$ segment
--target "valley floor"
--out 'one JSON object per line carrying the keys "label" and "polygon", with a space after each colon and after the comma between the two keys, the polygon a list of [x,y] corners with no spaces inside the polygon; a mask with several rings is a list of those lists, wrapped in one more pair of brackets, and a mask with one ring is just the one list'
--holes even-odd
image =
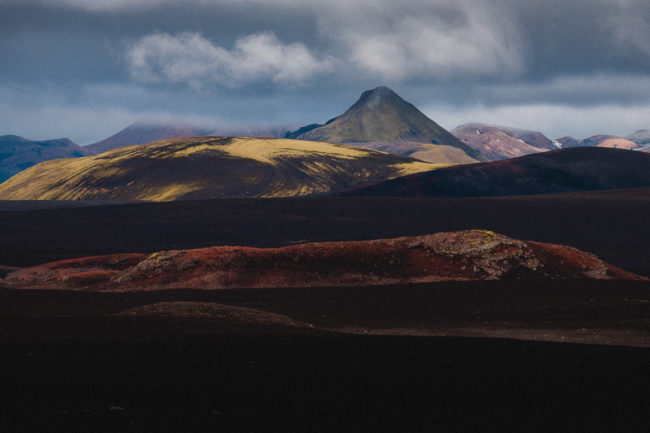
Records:
{"label": "valley floor", "polygon": [[[0,351],[2,431],[258,431],[536,431],[643,432],[650,428],[650,283],[611,281],[549,281],[530,283],[488,281],[357,288],[162,291],[141,293],[100,293],[0,290]],[[267,326],[198,315],[170,317],[116,314],[125,311],[141,311],[144,305],[182,306],[186,304],[246,307],[262,315],[269,311],[298,321]]]}
{"label": "valley floor", "polygon": [[[547,280],[543,281],[485,281],[346,288],[203,290],[113,293],[19,290],[0,289],[0,431],[97,432],[195,432],[212,431],[277,432],[431,432],[648,432],[650,423],[650,281]],[[483,199],[331,198],[202,201],[52,208],[48,203],[0,203],[0,272],[54,260],[98,254],[152,251],[220,245],[280,246],[313,241],[374,239],[475,228],[492,230],[512,237],[567,245],[583,249],[627,270],[650,277],[649,189],[540,196]]]}
{"label": "valley floor", "polygon": [[115,253],[149,252],[223,245],[274,247],[308,242],[358,240],[411,236],[466,229],[487,229],[517,239],[538,241],[570,246],[595,254],[605,261],[629,271],[650,277],[650,232],[647,221],[650,210],[650,188],[516,197],[464,198],[314,197],[310,198],[206,200],[59,208],[66,205],[58,202],[0,202],[0,266],[29,266],[66,258]]}

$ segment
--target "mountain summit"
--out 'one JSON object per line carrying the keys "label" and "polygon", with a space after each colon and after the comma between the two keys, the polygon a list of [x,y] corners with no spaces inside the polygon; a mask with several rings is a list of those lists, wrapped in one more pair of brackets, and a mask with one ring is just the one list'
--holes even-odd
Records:
{"label": "mountain summit", "polygon": [[442,163],[467,163],[485,159],[482,155],[459,140],[389,88],[382,86],[365,92],[346,112],[323,125],[312,124],[293,132],[287,133],[286,138],[292,138],[348,144],[410,156],[431,162]]}

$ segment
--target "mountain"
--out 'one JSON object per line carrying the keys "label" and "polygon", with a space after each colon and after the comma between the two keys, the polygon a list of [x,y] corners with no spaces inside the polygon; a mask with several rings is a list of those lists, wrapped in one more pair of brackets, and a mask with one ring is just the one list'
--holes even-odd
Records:
{"label": "mountain", "polygon": [[212,131],[188,125],[180,124],[144,123],[134,123],[115,134],[101,141],[85,146],[89,155],[95,155],[115,148],[132,145],[149,143],[154,141],[172,138],[188,136],[202,136],[211,135]]}
{"label": "mountain", "polygon": [[419,283],[458,280],[583,279],[615,279],[638,280],[643,278],[599,260],[596,256],[568,247],[531,241],[523,242],[486,230],[466,230],[411,237],[362,241],[312,243],[267,249],[236,246],[221,246],[197,249],[167,251],[150,254],[137,253],[90,257],[53,262],[9,273],[3,282],[13,288],[106,291],[135,291],[188,288],[215,289],[305,287],[337,287]]}
{"label": "mountain", "polygon": [[608,148],[588,147],[580,147],[540,153],[507,160],[464,166],[445,168],[430,172],[417,174],[382,182],[376,185],[341,193],[347,196],[464,196],[468,197],[489,196],[508,196],[641,187],[650,187],[650,154]]}
{"label": "mountain", "polygon": [[255,127],[245,128],[215,129],[203,128],[186,124],[170,123],[148,123],[136,122],[113,135],[101,141],[88,145],[84,147],[90,155],[95,155],[116,148],[126,146],[140,144],[146,144],[154,141],[189,136],[230,136],[265,137],[280,138],[285,136],[284,128]]}
{"label": "mountain", "polygon": [[639,146],[650,145],[650,129],[640,129],[633,133],[625,137],[625,138],[634,142],[638,144]]}
{"label": "mountain", "polygon": [[611,135],[596,135],[586,139],[582,141],[581,146],[593,146],[610,148],[625,149],[630,150],[639,147],[638,144],[630,140],[624,138]]}
{"label": "mountain", "polygon": [[459,126],[450,132],[464,143],[486,157],[490,160],[499,160],[517,157],[545,151],[558,149],[562,145],[549,139],[540,132],[536,131],[475,123],[470,123]]}
{"label": "mountain", "polygon": [[60,158],[74,158],[87,155],[87,151],[66,138],[41,141],[32,141],[19,136],[11,135],[0,136],[0,183],[27,168],[44,161]]}
{"label": "mountain", "polygon": [[409,156],[436,163],[470,163],[486,159],[476,151],[461,142],[450,133],[430,119],[414,106],[403,99],[389,88],[383,86],[372,90],[365,91],[356,103],[341,115],[332,119],[323,125],[312,124],[286,134],[285,137],[306,140],[312,140],[346,144]]}
{"label": "mountain", "polygon": [[556,141],[560,144],[562,148],[581,147],[582,145],[582,140],[579,140],[573,137],[568,136],[564,136],[555,140]]}
{"label": "mountain", "polygon": [[[583,140],[579,140],[572,137],[563,137],[556,140],[562,145],[562,148],[577,147],[586,147],[590,146],[595,147],[600,147],[633,150],[642,150],[643,146],[643,130],[641,130],[631,136],[636,138],[639,142],[637,142],[627,137],[620,137],[612,135],[595,135]],[[650,135],[647,141],[650,142]]]}
{"label": "mountain", "polygon": [[300,196],[326,193],[375,183],[387,179],[411,173],[434,169],[434,165],[406,157],[347,146],[328,143],[278,139],[204,137],[184,137],[119,148],[102,154],[75,159],[49,161],[32,167],[0,185],[0,199],[17,200],[101,200],[105,199],[166,201],[182,199],[245,197],[271,197]]}

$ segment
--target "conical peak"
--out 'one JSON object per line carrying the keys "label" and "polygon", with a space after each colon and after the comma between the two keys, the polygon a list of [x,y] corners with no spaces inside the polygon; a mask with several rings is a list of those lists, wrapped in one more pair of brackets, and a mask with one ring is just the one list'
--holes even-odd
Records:
{"label": "conical peak", "polygon": [[353,105],[357,107],[366,106],[375,107],[384,101],[399,101],[402,99],[394,91],[389,88],[384,86],[379,87],[363,92],[357,103]]}
{"label": "conical peak", "polygon": [[393,90],[385,86],[379,86],[377,88],[365,91],[363,94],[366,94],[374,96],[381,96],[383,97],[388,96],[397,95]]}

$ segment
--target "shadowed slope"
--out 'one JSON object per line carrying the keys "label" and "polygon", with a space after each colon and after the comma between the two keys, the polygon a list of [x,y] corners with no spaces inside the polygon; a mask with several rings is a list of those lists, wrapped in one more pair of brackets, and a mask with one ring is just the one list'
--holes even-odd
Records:
{"label": "shadowed slope", "polygon": [[120,148],[99,155],[71,160],[50,161],[31,168],[0,185],[0,198],[14,200],[94,200],[101,199],[165,201],[169,200],[206,198],[299,196],[337,191],[347,188],[369,184],[406,174],[433,169],[433,165],[405,157],[346,146],[326,143],[278,139],[197,137],[185,137]]}
{"label": "shadowed slope", "polygon": [[458,280],[530,279],[547,278],[641,279],[635,275],[600,261],[597,257],[569,247],[533,242],[518,241],[490,231],[471,230],[404,238],[362,241],[303,244],[273,249],[242,247],[217,247],[189,250],[168,251],[149,255],[139,254],[90,257],[50,263],[9,273],[3,282],[12,288],[23,288],[118,291],[178,288],[204,288],[209,289],[250,288],[356,286]]}
{"label": "shadowed slope", "polygon": [[23,170],[41,162],[53,159],[62,158],[75,158],[90,154],[84,148],[79,146],[67,139],[58,139],[42,141],[33,141],[14,135],[0,136],[0,182],[2,182]]}
{"label": "shadowed slope", "polygon": [[346,192],[341,195],[350,196],[464,196],[469,197],[526,195],[624,188],[650,187],[650,156],[644,153],[613,149],[591,147],[566,149],[526,156],[509,160],[442,169],[391,180],[367,187]]}

